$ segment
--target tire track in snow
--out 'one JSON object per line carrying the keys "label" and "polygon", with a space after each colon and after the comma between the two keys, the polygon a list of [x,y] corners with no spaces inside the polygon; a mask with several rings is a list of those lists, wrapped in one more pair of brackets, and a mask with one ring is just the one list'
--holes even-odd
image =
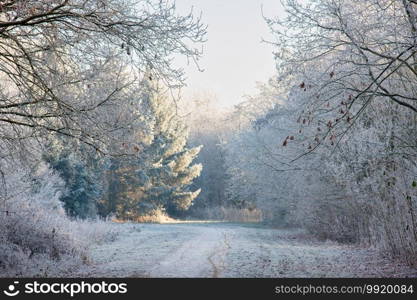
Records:
{"label": "tire track in snow", "polygon": [[223,258],[226,249],[223,238],[225,234],[224,231],[219,228],[211,228],[203,226],[205,227],[199,227],[200,234],[196,237],[191,239],[185,243],[175,251],[167,256],[153,268],[150,271],[147,275],[151,277],[218,277],[221,271],[224,267]]}

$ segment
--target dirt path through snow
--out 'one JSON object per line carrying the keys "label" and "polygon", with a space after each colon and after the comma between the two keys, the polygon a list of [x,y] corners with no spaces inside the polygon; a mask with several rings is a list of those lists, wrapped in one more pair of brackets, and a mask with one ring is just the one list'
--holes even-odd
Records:
{"label": "dirt path through snow", "polygon": [[114,242],[97,246],[91,250],[92,266],[86,271],[82,272],[81,276],[102,277],[368,277],[417,276],[417,271],[382,257],[374,250],[328,242],[320,242],[297,230],[287,230],[267,228],[258,225],[219,223],[187,223],[176,224],[115,224],[115,226],[124,226],[121,236]]}

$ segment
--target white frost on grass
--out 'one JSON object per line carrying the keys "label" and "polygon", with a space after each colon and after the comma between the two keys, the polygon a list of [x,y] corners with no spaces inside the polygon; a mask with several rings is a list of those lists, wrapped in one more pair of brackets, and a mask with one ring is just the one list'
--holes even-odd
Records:
{"label": "white frost on grass", "polygon": [[261,226],[221,223],[189,223],[180,224],[113,224],[121,234],[115,241],[92,247],[93,267],[79,275],[95,277],[103,276],[108,277],[300,277],[394,277],[417,276],[417,271],[397,262],[382,257],[375,250],[329,242],[320,242],[310,237],[299,230],[287,230],[267,228]]}

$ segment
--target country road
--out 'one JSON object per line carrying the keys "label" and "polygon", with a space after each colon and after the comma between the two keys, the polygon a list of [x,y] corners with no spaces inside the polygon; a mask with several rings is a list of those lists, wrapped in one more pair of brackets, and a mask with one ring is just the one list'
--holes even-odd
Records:
{"label": "country road", "polygon": [[286,277],[394,277],[417,276],[416,271],[397,262],[393,262],[383,257],[373,250],[330,242],[318,241],[299,230],[279,229],[269,228],[254,224],[208,223],[185,222],[176,224],[117,224],[113,226],[124,226],[119,237],[113,242],[96,246],[91,251],[91,266],[79,275],[94,277]]}

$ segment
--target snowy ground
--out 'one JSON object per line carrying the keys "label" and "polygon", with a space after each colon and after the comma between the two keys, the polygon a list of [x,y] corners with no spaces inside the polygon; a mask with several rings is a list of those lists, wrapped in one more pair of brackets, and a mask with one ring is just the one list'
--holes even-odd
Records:
{"label": "snowy ground", "polygon": [[114,226],[124,226],[121,234],[116,241],[94,247],[91,254],[92,258],[92,266],[76,275],[96,277],[417,277],[417,271],[382,257],[374,250],[328,242],[320,242],[297,230],[287,230],[267,228],[259,225],[220,223],[188,223],[171,224],[114,224]]}

